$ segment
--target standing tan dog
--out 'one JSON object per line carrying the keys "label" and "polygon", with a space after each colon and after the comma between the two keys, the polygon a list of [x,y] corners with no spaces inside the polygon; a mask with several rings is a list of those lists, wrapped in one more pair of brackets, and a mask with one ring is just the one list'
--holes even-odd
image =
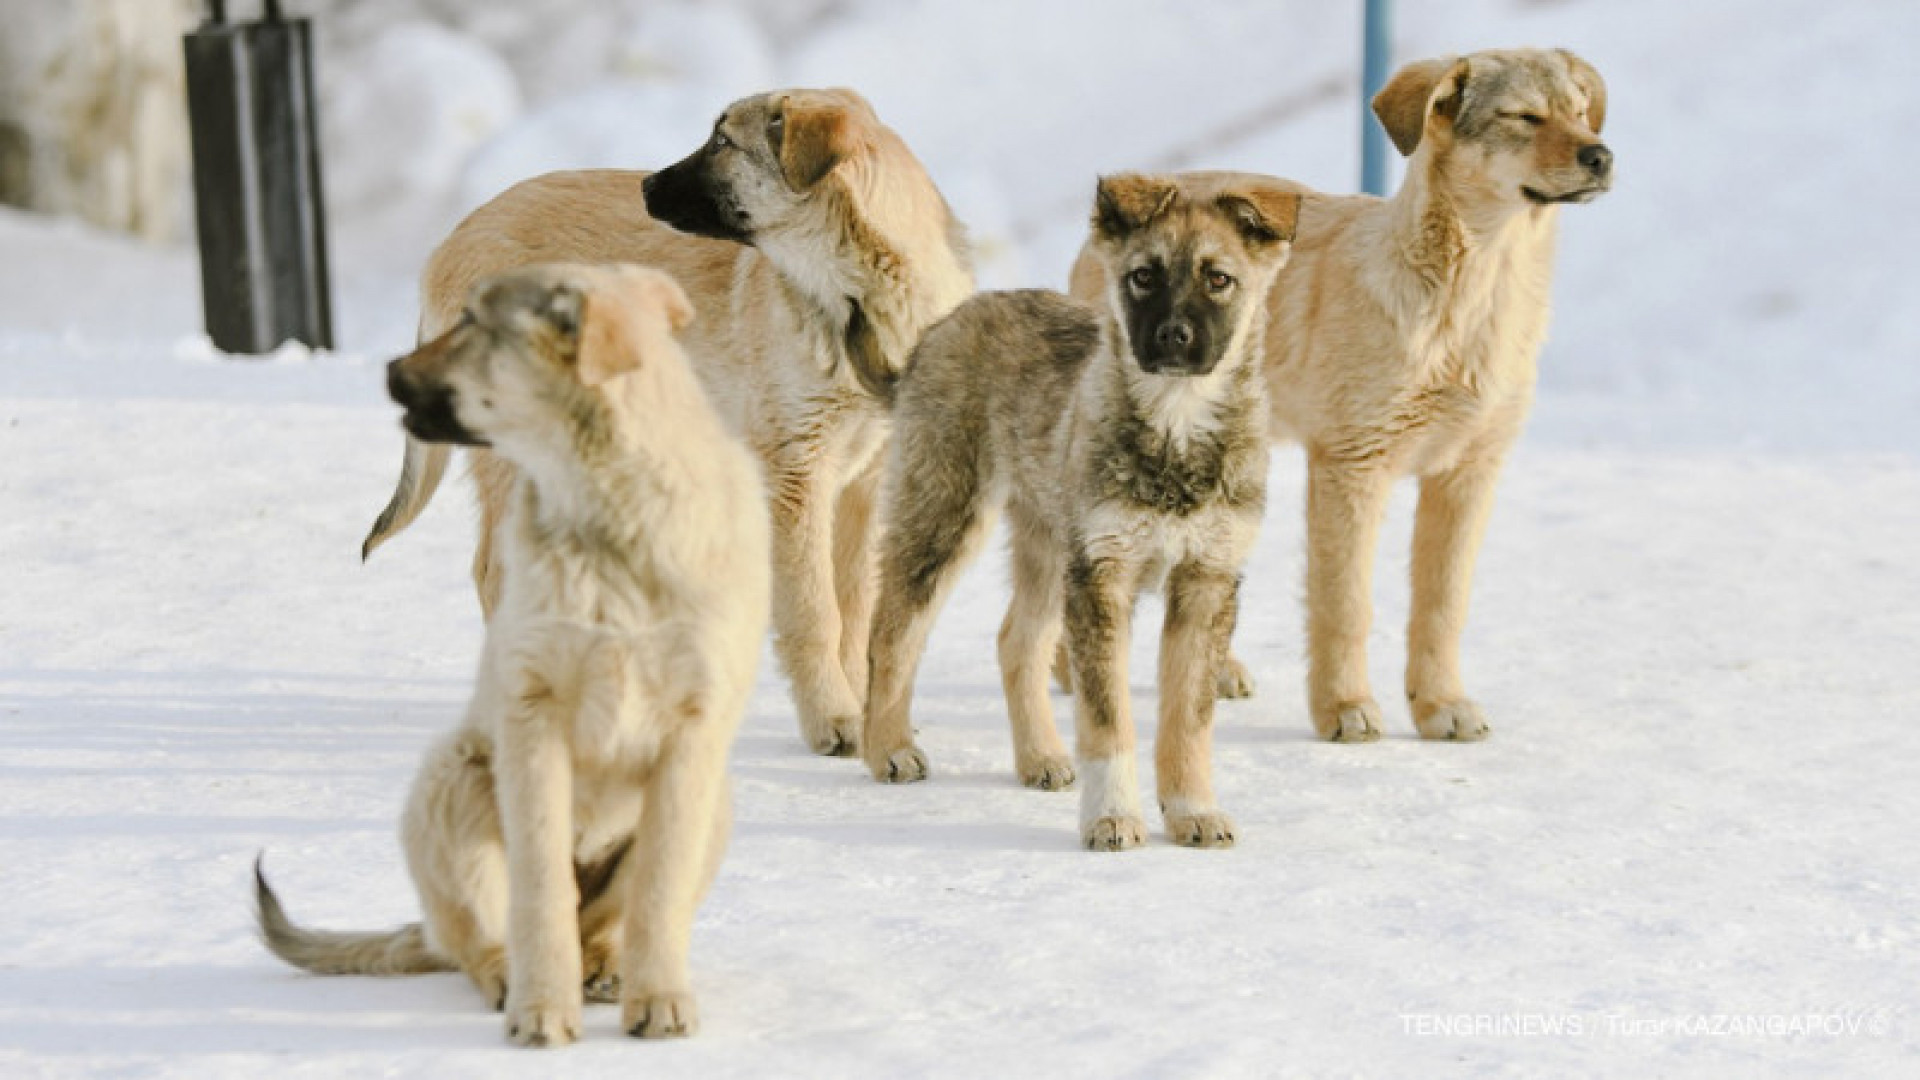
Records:
{"label": "standing tan dog", "polygon": [[1240,571],[1263,513],[1269,453],[1261,355],[1270,285],[1287,259],[1301,199],[1267,181],[1221,186],[1197,195],[1175,179],[1123,174],[1099,183],[1091,244],[1114,286],[1097,308],[1045,291],[982,294],[928,331],[897,389],[895,437],[888,458],[880,589],[863,751],[876,779],[911,782],[927,774],[908,717],[915,668],[940,605],[1004,506],[1011,525],[1014,595],[998,641],[1018,774],[1030,786],[1054,790],[1074,781],[1047,702],[1046,674],[1064,625],[1073,671],[1082,791],[1081,835],[1088,848],[1116,851],[1143,843],[1126,661],[1135,596],[1164,585],[1168,600],[1161,648],[1157,788],[1169,835],[1183,845],[1218,847],[1234,842],[1233,825],[1214,799],[1210,776],[1211,715],[1234,619]]}
{"label": "standing tan dog", "polygon": [[515,467],[493,539],[505,571],[465,724],[428,753],[402,822],[405,847],[426,920],[390,933],[318,932],[292,926],[262,876],[257,882],[261,930],[270,948],[289,963],[319,973],[397,974],[459,967],[505,1015],[509,1037],[526,1046],[562,1045],[578,1037],[584,991],[621,1001],[623,1029],[642,1038],[690,1035],[697,1021],[686,962],[694,910],[717,868],[729,828],[725,759],[752,687],[769,602],[767,525],[754,458],[725,431],[671,335],[693,316],[686,296],[667,275],[631,267],[535,266],[483,281],[454,327],[390,366],[389,387],[413,436],[430,442],[488,447]]}
{"label": "standing tan dog", "polygon": [[[973,284],[962,232],[935,186],[903,141],[852,91],[792,90],[743,98],[720,115],[710,140],[686,159],[658,173],[600,171],[551,174],[516,186],[470,215],[435,252],[424,274],[424,332],[431,337],[449,326],[472,283],[487,274],[540,261],[633,262],[663,268],[681,281],[700,316],[686,337],[698,374],[728,425],[760,455],[772,508],[775,648],[791,681],[803,738],[819,753],[847,754],[856,748],[867,675],[866,653],[872,601],[872,509],[887,423],[885,410],[858,384],[849,355],[879,369],[896,369],[925,329],[971,293]],[[493,611],[501,586],[495,532],[514,471],[491,454],[472,455],[482,514],[473,573],[484,609]],[[449,450],[412,440],[397,490],[365,542],[368,552],[405,527],[428,502],[446,465]]]}
{"label": "standing tan dog", "polygon": [[[1377,531],[1393,481],[1406,474],[1421,478],[1413,554],[1406,693],[1419,734],[1432,739],[1480,739],[1490,728],[1462,685],[1458,660],[1474,562],[1503,460],[1529,410],[1548,318],[1551,267],[1559,204],[1587,202],[1611,187],[1613,154],[1599,140],[1606,104],[1605,85],[1593,67],[1565,50],[1515,50],[1419,61],[1400,70],[1372,102],[1376,114],[1408,162],[1404,185],[1391,199],[1306,194],[1288,284],[1272,296],[1266,355],[1274,434],[1304,442],[1307,454],[1309,707],[1316,732],[1337,742],[1378,739],[1382,715],[1370,688],[1365,657]],[[1085,299],[1102,294],[1106,268],[1087,250],[1074,268],[1073,293]],[[1247,176],[1197,173],[1192,182],[1233,186]]]}

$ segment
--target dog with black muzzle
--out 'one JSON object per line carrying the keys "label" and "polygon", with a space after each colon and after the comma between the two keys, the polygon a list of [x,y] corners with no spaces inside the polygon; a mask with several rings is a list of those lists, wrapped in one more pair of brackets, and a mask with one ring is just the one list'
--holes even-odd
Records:
{"label": "dog with black muzzle", "polygon": [[715,874],[730,826],[725,759],[752,689],[769,603],[768,529],[755,462],[715,415],[675,338],[694,315],[686,295],[668,275],[632,266],[537,265],[481,281],[451,328],[391,365],[387,384],[411,435],[425,441],[489,448],[516,468],[495,541],[507,570],[464,723],[427,753],[408,800],[401,835],[425,920],[390,932],[322,932],[294,926],[261,875],[256,881],[262,937],[278,957],[322,975],[463,971],[506,1018],[509,1038],[525,1046],[558,1046],[579,1036],[583,997],[620,1002],[622,1031],[648,1038],[690,1035],[697,1020],[686,961],[695,908]]}
{"label": "dog with black muzzle", "polygon": [[[451,327],[475,280],[535,262],[634,263],[664,269],[680,282],[700,317],[684,332],[697,374],[728,427],[760,457],[773,521],[774,649],[789,679],[802,738],[816,753],[850,755],[859,736],[874,585],[874,512],[888,414],[858,378],[867,369],[898,370],[923,331],[974,291],[964,233],[921,163],[860,95],[848,90],[793,89],[756,94],[728,105],[698,149],[660,172],[600,170],[547,174],[515,186],[472,213],[434,253],[423,275],[423,341]],[[493,537],[514,481],[514,466],[483,447],[470,454],[481,514],[473,576],[484,610],[495,610],[505,571]],[[399,484],[364,544],[368,552],[407,526],[431,498],[448,461],[449,445],[410,438]]]}
{"label": "dog with black muzzle", "polygon": [[1089,849],[1119,850],[1143,844],[1126,663],[1134,600],[1141,590],[1161,588],[1168,597],[1159,664],[1160,723],[1156,745],[1157,792],[1170,837],[1184,846],[1220,847],[1234,842],[1233,822],[1217,805],[1211,786],[1210,744],[1216,682],[1235,617],[1239,577],[1264,509],[1268,456],[1262,356],[1267,297],[1291,249],[1300,198],[1272,183],[1250,183],[1199,194],[1174,178],[1120,174],[1098,183],[1092,242],[1115,285],[1095,308],[1045,290],[981,294],[929,330],[898,380],[881,371],[868,377],[893,386],[895,434],[883,487],[884,523],[864,748],[869,769],[881,781],[916,781],[927,775],[927,758],[913,742],[909,708],[916,667],[940,605],[1004,508],[1012,528],[1013,598],[998,640],[1018,776],[1029,787],[1060,790],[1077,779],[1052,720],[1047,673],[1063,628],[1074,677],[1082,840]]}

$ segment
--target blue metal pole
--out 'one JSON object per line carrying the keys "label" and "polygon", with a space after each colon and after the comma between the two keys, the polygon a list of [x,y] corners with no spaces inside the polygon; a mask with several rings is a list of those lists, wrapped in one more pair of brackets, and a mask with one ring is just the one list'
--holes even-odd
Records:
{"label": "blue metal pole", "polygon": [[1371,112],[1371,101],[1387,80],[1390,61],[1391,0],[1365,0],[1365,18],[1363,34],[1363,62],[1361,108],[1361,187],[1364,192],[1375,195],[1385,195],[1387,155],[1385,133]]}

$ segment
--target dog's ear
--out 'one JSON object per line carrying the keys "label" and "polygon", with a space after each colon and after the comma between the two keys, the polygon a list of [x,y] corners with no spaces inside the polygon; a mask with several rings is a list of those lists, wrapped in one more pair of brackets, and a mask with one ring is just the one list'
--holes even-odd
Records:
{"label": "dog's ear", "polygon": [[1600,133],[1605,120],[1606,106],[1606,89],[1604,81],[1596,69],[1589,63],[1568,50],[1558,49],[1558,53],[1566,60],[1574,80],[1588,98],[1588,119],[1591,130],[1596,135]]}
{"label": "dog's ear", "polygon": [[1372,109],[1398,151],[1404,156],[1411,156],[1421,141],[1430,109],[1451,119],[1457,116],[1468,72],[1468,61],[1449,56],[1412,62],[1402,67],[1372,99]]}
{"label": "dog's ear", "polygon": [[1124,173],[1099,178],[1092,222],[1095,235],[1110,241],[1118,241],[1152,221],[1170,206],[1178,191],[1176,183],[1168,178],[1131,173]]}
{"label": "dog's ear", "polygon": [[856,149],[856,122],[845,105],[828,100],[810,99],[793,94],[779,106],[779,111],[769,123],[769,140],[777,141],[776,150],[784,177],[792,190],[801,191],[812,188]]}
{"label": "dog's ear", "polygon": [[1264,185],[1253,185],[1224,193],[1216,199],[1216,204],[1234,222],[1248,248],[1262,253],[1274,245],[1290,245],[1294,239],[1302,200],[1299,194]]}
{"label": "dog's ear", "polygon": [[[659,270],[629,265],[615,266],[584,298],[584,310],[575,357],[576,374],[582,384],[594,388],[611,379],[640,368],[647,353],[671,345],[668,333],[686,328],[695,316],[694,308],[677,280]],[[663,317],[667,333],[663,333],[660,321],[649,317],[656,312]]]}
{"label": "dog's ear", "polygon": [[656,306],[665,315],[670,329],[675,332],[683,330],[694,321],[696,312],[687,294],[675,278],[659,270],[626,265],[620,270],[628,288],[634,291],[648,303]]}
{"label": "dog's ear", "polygon": [[537,312],[540,318],[547,322],[557,333],[570,338],[577,334],[584,314],[585,298],[580,289],[569,283],[560,283],[551,289],[542,302]]}

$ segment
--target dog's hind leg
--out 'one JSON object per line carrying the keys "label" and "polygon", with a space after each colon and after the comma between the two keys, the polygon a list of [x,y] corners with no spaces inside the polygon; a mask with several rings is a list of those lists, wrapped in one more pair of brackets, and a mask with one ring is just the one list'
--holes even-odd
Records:
{"label": "dog's hind leg", "polygon": [[870,673],[863,744],[864,758],[875,779],[885,782],[911,782],[927,776],[927,760],[912,738],[910,707],[916,674],[932,625],[961,570],[977,556],[995,519],[997,507],[989,505],[977,464],[962,446],[956,458],[938,438],[897,442],[887,484],[887,514],[881,541],[879,592],[871,636]]}
{"label": "dog's hind leg", "polygon": [[452,959],[469,977],[491,1008],[503,1008],[507,989],[505,931],[508,898],[505,853],[491,770],[491,755],[484,741],[470,732],[458,732],[430,751],[416,777],[403,818],[403,842],[409,867],[422,903],[427,936],[435,951]]}
{"label": "dog's hind leg", "polygon": [[1470,460],[1450,471],[1422,478],[1414,534],[1406,691],[1415,726],[1424,739],[1478,740],[1491,731],[1478,706],[1467,696],[1460,675],[1459,647],[1466,620],[1475,558],[1491,508],[1500,461]]}
{"label": "dog's hind leg", "polygon": [[1233,571],[1189,562],[1174,567],[1166,586],[1167,600],[1159,663],[1160,718],[1155,747],[1157,793],[1169,837],[1181,846],[1226,848],[1235,842],[1233,822],[1217,805],[1211,783],[1211,742],[1217,675],[1227,655],[1236,614],[1237,578]]}
{"label": "dog's hind leg", "polygon": [[1074,777],[1071,759],[1057,732],[1047,689],[1048,667],[1061,643],[1064,566],[1059,542],[1038,514],[1016,502],[1010,509],[1013,596],[999,634],[999,658],[1013,741],[1017,774],[1024,785],[1043,790],[1063,790],[1072,784]]}

